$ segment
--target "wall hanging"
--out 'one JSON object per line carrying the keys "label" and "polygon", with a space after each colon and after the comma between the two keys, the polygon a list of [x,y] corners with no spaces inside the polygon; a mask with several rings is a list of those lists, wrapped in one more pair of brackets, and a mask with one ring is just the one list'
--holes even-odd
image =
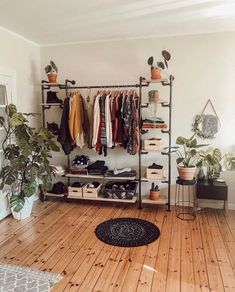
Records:
{"label": "wall hanging", "polygon": [[[202,114],[196,115],[192,128],[192,131],[199,137],[205,139],[211,139],[215,138],[215,135],[219,132],[221,125],[221,123],[219,117],[211,100],[209,98],[208,100],[201,113]],[[211,108],[213,113],[212,114],[206,113],[206,111],[210,105]]]}

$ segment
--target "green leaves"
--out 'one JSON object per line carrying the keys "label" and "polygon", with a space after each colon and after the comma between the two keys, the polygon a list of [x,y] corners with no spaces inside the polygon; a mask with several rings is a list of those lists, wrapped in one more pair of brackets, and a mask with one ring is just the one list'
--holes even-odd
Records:
{"label": "green leaves", "polygon": [[14,104],[10,104],[10,105],[6,107],[6,112],[7,114],[10,118],[14,115],[13,114],[17,112],[17,108],[16,107]]}
{"label": "green leaves", "polygon": [[152,66],[154,61],[154,59],[152,55],[151,57],[149,57],[147,61],[148,65]]}
{"label": "green leaves", "polygon": [[171,56],[169,52],[165,50],[163,50],[162,53],[163,58],[167,61],[169,61],[171,58]]}
{"label": "green leaves", "polygon": [[162,69],[164,70],[165,68],[165,66],[163,62],[161,61],[159,62],[157,62],[157,66]]}
{"label": "green leaves", "polygon": [[0,116],[0,127],[3,127],[5,122],[5,120],[3,116]]}
{"label": "green leaves", "polygon": [[[51,185],[53,174],[53,170],[50,166],[51,151],[61,151],[55,140],[55,136],[51,132],[44,128],[41,128],[37,130],[29,126],[26,116],[31,116],[31,113],[25,114],[18,112],[14,105],[9,105],[6,112],[9,123],[6,124],[6,120],[0,117],[0,124],[7,126],[6,141],[3,148],[4,160],[5,167],[4,165],[0,172],[0,178],[1,180],[0,189],[3,189],[5,185],[11,186],[10,187],[11,204],[17,212],[21,210],[25,202],[25,198],[34,195],[38,187],[37,183],[39,180],[43,190],[47,190]],[[15,143],[5,145],[10,134],[13,136]]]}
{"label": "green leaves", "polygon": [[11,118],[10,119],[10,123],[12,127],[16,127],[21,125],[25,123],[26,121],[27,123],[27,120],[22,113],[16,112],[18,113],[13,113]]}
{"label": "green leaves", "polygon": [[10,203],[11,209],[12,207],[14,211],[17,212],[21,211],[24,205],[25,201],[24,197],[23,197],[16,195],[12,195],[10,198]]}
{"label": "green leaves", "polygon": [[199,148],[207,145],[201,145],[197,144],[197,142],[196,138],[194,138],[195,135],[191,136],[193,137],[187,138],[181,136],[177,137],[176,142],[176,144],[183,146],[183,150],[184,150],[183,154],[180,153],[182,152],[176,151],[179,157],[176,161],[178,163],[177,164],[181,163],[185,166],[183,167],[191,167],[196,165],[200,162],[201,158],[200,154],[197,152],[197,148]]}

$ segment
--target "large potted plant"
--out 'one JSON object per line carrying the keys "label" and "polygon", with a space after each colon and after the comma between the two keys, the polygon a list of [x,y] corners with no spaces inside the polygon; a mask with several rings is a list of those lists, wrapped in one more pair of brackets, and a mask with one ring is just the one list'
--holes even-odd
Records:
{"label": "large potted plant", "polygon": [[50,61],[50,65],[49,63],[45,68],[45,71],[47,75],[49,83],[56,83],[57,81],[58,68],[54,62],[52,61]]}
{"label": "large potted plant", "polygon": [[34,196],[39,188],[43,192],[47,191],[51,186],[53,175],[53,169],[50,165],[49,159],[52,151],[59,151],[59,147],[57,146],[52,133],[48,130],[44,128],[39,128],[38,130],[29,126],[28,116],[34,116],[34,114],[25,114],[18,112],[15,105],[12,104],[6,107],[6,119],[1,116],[0,119],[0,127],[5,128],[5,137],[2,144],[3,154],[3,166],[0,172],[0,181],[1,179],[0,190],[8,188],[6,191],[9,197],[10,205],[13,216],[17,219],[23,219],[29,217],[31,213],[34,197]]}
{"label": "large potted plant", "polygon": [[[200,148],[206,146],[206,144],[203,144],[199,145],[196,140],[195,135],[191,136],[193,137],[187,138],[180,136],[176,139],[176,144],[180,147],[176,147],[175,146],[178,157],[176,160],[178,166],[178,170],[180,179],[185,180],[193,180],[195,176],[197,163],[201,160],[201,158],[198,152],[198,148]],[[182,150],[178,149],[182,146]]]}
{"label": "large potted plant", "polygon": [[163,50],[162,53],[163,61],[155,61],[153,56],[149,57],[147,61],[148,64],[151,68],[151,79],[160,79],[162,78],[161,74],[161,70],[165,70],[163,69],[168,68],[168,62],[171,58],[171,56],[169,52],[165,50]]}
{"label": "large potted plant", "polygon": [[234,171],[235,169],[235,154],[231,153],[222,154],[221,149],[217,148],[210,147],[205,150],[203,150],[199,151],[200,160],[197,164],[197,167],[203,167],[203,166],[207,167],[207,179],[210,180],[214,178],[218,178],[220,176],[220,172],[223,170]]}

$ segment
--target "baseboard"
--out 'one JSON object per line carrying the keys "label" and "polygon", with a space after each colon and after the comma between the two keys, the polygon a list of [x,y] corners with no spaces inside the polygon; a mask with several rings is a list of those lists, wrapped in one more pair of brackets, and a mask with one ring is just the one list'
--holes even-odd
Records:
{"label": "baseboard", "polygon": [[233,210],[235,210],[235,203],[228,203],[228,209]]}

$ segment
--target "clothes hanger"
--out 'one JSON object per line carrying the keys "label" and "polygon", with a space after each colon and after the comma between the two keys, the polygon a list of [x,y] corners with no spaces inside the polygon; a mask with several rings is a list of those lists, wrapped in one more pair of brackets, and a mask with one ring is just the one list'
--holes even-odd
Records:
{"label": "clothes hanger", "polygon": [[90,102],[90,98],[91,88],[88,88],[87,91],[87,97],[86,100],[88,104]]}

